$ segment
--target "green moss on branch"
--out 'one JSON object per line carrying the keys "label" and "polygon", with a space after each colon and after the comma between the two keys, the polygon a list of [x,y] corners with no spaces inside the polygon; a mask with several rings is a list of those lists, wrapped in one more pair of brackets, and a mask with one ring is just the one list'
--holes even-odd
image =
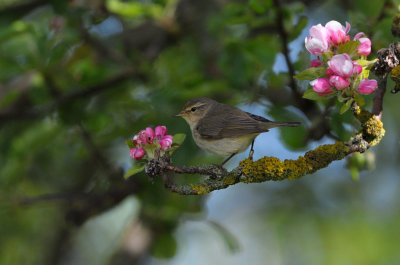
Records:
{"label": "green moss on branch", "polygon": [[240,166],[244,175],[242,182],[250,183],[255,182],[261,182],[269,180],[297,179],[305,175],[313,173],[318,170],[325,167],[334,161],[343,159],[349,152],[349,148],[342,142],[338,142],[330,145],[323,145],[313,150],[309,151],[304,155],[295,160],[286,160],[282,161],[274,157],[265,157],[255,161],[248,159],[241,161]]}

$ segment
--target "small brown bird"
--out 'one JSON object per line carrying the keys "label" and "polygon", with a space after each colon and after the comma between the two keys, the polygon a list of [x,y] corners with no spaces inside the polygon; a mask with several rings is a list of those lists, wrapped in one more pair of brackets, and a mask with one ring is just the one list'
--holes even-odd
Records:
{"label": "small brown bird", "polygon": [[251,148],[249,156],[251,159],[254,152],[253,148],[254,140],[260,133],[265,132],[274,127],[287,126],[291,127],[298,126],[300,122],[273,122],[263,117],[246,112],[239,109],[216,101],[208,98],[203,97],[190,100],[185,105],[183,109],[177,116],[184,118],[189,125],[195,142],[201,148],[215,154],[228,157],[222,164],[224,164],[236,154],[242,152],[251,144]]}

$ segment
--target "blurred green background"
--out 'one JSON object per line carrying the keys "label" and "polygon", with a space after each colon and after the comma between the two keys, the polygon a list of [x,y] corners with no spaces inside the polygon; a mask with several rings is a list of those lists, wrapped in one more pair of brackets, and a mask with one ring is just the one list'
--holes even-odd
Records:
{"label": "blurred green background", "polygon": [[[166,125],[171,133],[191,133],[184,121],[174,116],[188,99],[204,95],[276,120],[298,120],[304,124],[301,128],[272,131],[257,138],[255,159],[267,155],[282,158],[295,158],[311,148],[338,138],[345,140],[358,129],[350,114],[340,115],[334,102],[300,101],[294,94],[303,92],[308,83],[296,83],[291,77],[293,73],[308,67],[310,57],[303,49],[304,39],[311,25],[335,20],[352,23],[351,33],[364,32],[372,39],[373,53],[395,41],[390,31],[393,16],[399,11],[400,0],[315,1],[265,0],[238,1],[216,0],[144,0],[140,1],[106,0],[1,0],[0,9],[0,264],[14,265],[181,264],[363,264],[400,264],[400,214],[399,147],[400,114],[397,101],[399,96],[386,93],[383,119],[387,132],[381,144],[362,155],[356,155],[300,180],[235,186],[206,196],[180,196],[165,189],[159,180],[151,181],[142,173],[124,181],[122,176],[132,163],[125,140],[147,126]],[[174,163],[184,165],[220,163],[223,159],[200,151],[188,136],[184,144],[173,155]],[[177,182],[195,182],[199,177],[179,176]],[[229,162],[228,167],[235,167],[246,153]]]}

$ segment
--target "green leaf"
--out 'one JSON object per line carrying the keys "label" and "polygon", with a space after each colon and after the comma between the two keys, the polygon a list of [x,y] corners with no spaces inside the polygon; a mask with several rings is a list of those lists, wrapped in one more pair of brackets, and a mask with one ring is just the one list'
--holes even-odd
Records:
{"label": "green leaf", "polygon": [[306,69],[303,71],[294,76],[296,79],[301,80],[313,80],[318,78],[324,76],[326,71],[325,67],[312,67],[307,69]]}
{"label": "green leaf", "polygon": [[176,134],[173,137],[173,144],[176,144],[181,145],[184,141],[186,137],[186,134],[180,133]]}
{"label": "green leaf", "polygon": [[255,11],[255,12],[259,14],[263,14],[270,8],[271,4],[272,1],[258,0],[250,0],[249,3],[250,8]]}
{"label": "green leaf", "polygon": [[311,100],[318,100],[322,99],[322,97],[312,89],[308,89],[304,92],[303,97],[304,98]]}
{"label": "green leaf", "polygon": [[134,164],[131,168],[126,171],[123,177],[125,178],[123,179],[127,179],[132,176],[143,171],[145,167],[145,164],[141,163],[134,163]]}
{"label": "green leaf", "polygon": [[171,156],[180,146],[184,141],[186,137],[186,134],[180,133],[179,134],[175,134],[173,137],[173,142],[171,147],[168,151],[168,155]]}
{"label": "green leaf", "polygon": [[357,40],[352,40],[345,43],[339,45],[337,49],[337,53],[339,54],[346,53],[351,56],[357,54],[357,49],[360,44],[361,43]]}
{"label": "green leaf", "polygon": [[349,100],[345,102],[342,106],[340,110],[340,114],[344,114],[345,112],[349,110],[354,100],[353,99],[349,99]]}
{"label": "green leaf", "polygon": [[331,51],[326,51],[328,52],[325,52],[322,54],[322,58],[324,62],[330,61],[329,60],[333,57],[334,53]]}
{"label": "green leaf", "polygon": [[132,139],[127,139],[125,142],[130,149],[135,147],[133,142]]}

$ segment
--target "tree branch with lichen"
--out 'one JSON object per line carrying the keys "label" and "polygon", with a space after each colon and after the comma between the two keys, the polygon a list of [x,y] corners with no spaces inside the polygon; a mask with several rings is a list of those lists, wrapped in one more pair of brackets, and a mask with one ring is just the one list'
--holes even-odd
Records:
{"label": "tree branch with lichen", "polygon": [[[150,160],[146,167],[145,173],[151,177],[162,176],[166,188],[174,192],[185,195],[201,195],[209,193],[216,190],[224,189],[232,185],[239,183],[256,183],[268,181],[294,180],[313,173],[327,166],[334,161],[340,160],[353,153],[358,152],[364,152],[371,147],[377,145],[381,140],[385,132],[380,118],[365,110],[361,109],[355,102],[352,107],[352,111],[357,119],[361,124],[361,128],[359,132],[347,142],[338,141],[333,144],[322,145],[314,149],[307,152],[302,156],[295,160],[281,160],[275,157],[264,157],[255,161],[248,159],[242,160],[237,167],[230,171],[228,171],[219,166],[213,165],[194,167],[181,167],[173,165],[168,157],[164,157],[154,160]],[[175,174],[192,174],[205,175],[206,177],[203,181],[193,184],[176,184],[174,181]]]}

